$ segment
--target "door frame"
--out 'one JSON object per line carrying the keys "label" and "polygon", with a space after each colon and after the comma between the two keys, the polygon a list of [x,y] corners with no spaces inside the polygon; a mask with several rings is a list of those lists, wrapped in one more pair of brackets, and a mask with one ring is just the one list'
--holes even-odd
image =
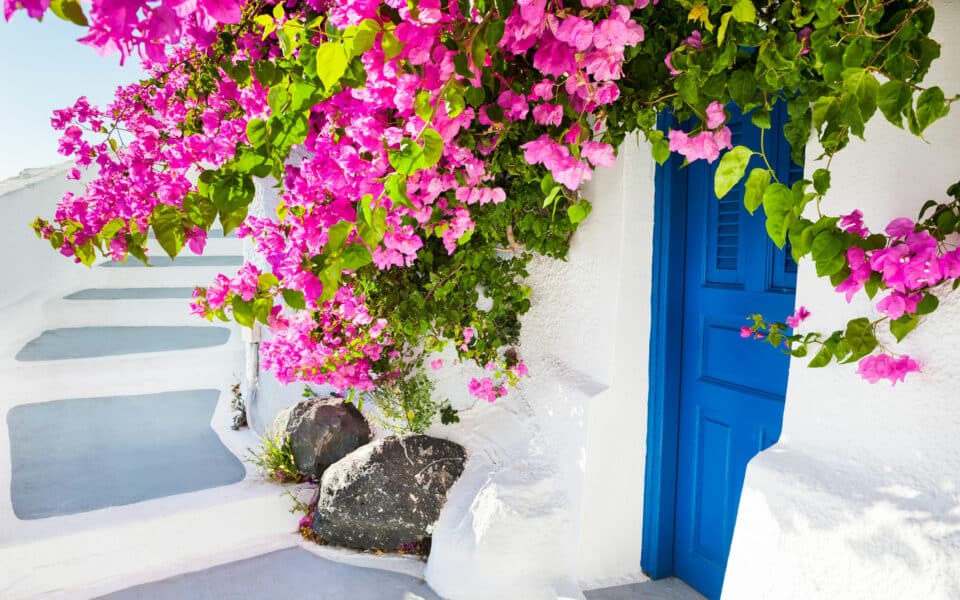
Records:
{"label": "door frame", "polygon": [[[687,189],[686,174],[679,171],[680,159],[672,152],[667,161],[655,171],[651,309],[651,325],[648,373],[649,384],[641,558],[641,570],[654,579],[673,575],[673,560],[678,448],[682,332],[675,331],[683,323],[684,278],[677,275],[684,273],[686,258],[686,203],[678,200],[685,197]],[[671,113],[663,112],[658,117],[658,128],[665,132],[676,123]]]}

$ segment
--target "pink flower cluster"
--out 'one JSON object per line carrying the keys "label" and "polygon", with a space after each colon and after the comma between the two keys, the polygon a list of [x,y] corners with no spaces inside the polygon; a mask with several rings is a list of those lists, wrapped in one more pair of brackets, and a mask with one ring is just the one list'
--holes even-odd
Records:
{"label": "pink flower cluster", "polygon": [[[104,56],[120,52],[122,61],[135,50],[140,50],[142,56],[153,61],[165,61],[167,46],[203,41],[202,48],[216,40],[217,25],[239,23],[242,15],[241,4],[238,0],[163,0],[159,1],[141,0],[94,0],[89,7],[89,31],[78,41],[92,47]],[[3,16],[8,22],[16,10],[24,9],[30,18],[41,19],[49,8],[50,0],[3,0]]]}
{"label": "pink flower cluster", "polygon": [[[846,253],[846,259],[850,269],[850,275],[835,290],[844,294],[848,303],[874,273],[878,273],[884,288],[891,291],[877,302],[877,310],[892,319],[897,319],[906,314],[914,314],[923,295],[919,292],[960,276],[960,249],[942,251],[936,238],[925,230],[917,231],[915,222],[905,218],[892,220],[885,230],[891,241],[889,245],[883,248],[867,251],[857,246],[851,246]],[[841,227],[862,237],[869,232],[862,226],[862,217],[857,210],[841,219]]]}
{"label": "pink flower cluster", "polygon": [[272,369],[280,382],[307,381],[319,384],[329,384],[339,389],[353,388],[362,391],[374,389],[377,375],[372,366],[392,343],[385,331],[387,323],[385,319],[375,319],[369,312],[362,296],[355,295],[353,289],[347,286],[339,289],[334,299],[324,303],[317,312],[299,311],[291,315],[280,313],[274,315],[270,323],[271,338],[261,343],[261,355],[264,368]]}
{"label": "pink flower cluster", "polygon": [[895,358],[887,354],[878,354],[865,357],[859,361],[857,373],[870,383],[875,383],[882,379],[888,379],[894,387],[897,382],[903,382],[907,374],[921,371],[918,363],[907,355]]}
{"label": "pink flower cluster", "polygon": [[712,164],[719,156],[721,150],[732,148],[732,133],[728,126],[721,127],[727,117],[722,105],[718,102],[712,102],[706,110],[705,130],[692,137],[687,133],[681,130],[670,130],[668,134],[670,151],[681,153],[689,163],[701,159],[705,159]]}

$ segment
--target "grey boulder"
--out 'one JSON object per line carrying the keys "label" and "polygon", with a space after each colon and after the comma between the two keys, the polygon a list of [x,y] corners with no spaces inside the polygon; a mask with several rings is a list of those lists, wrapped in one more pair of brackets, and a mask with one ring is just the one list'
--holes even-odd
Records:
{"label": "grey boulder", "polygon": [[337,398],[309,398],[280,413],[274,423],[272,434],[289,436],[295,463],[298,471],[305,476],[318,480],[328,467],[359,447],[369,442],[371,434],[367,421],[354,405]]}
{"label": "grey boulder", "polygon": [[423,435],[394,436],[378,440],[360,448],[329,468],[322,476],[314,519],[314,528],[317,535],[328,542],[356,548],[391,550],[403,544],[420,541],[431,534],[447,496],[447,492],[463,471],[466,455],[464,448],[453,442]]}

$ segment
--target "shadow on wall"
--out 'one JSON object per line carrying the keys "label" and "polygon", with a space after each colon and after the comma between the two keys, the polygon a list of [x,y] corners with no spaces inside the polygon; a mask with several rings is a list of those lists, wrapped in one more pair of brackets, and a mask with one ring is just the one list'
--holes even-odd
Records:
{"label": "shadow on wall", "polygon": [[[954,481],[932,482],[893,471],[865,473],[863,465],[840,465],[824,462],[810,456],[775,447],[769,450],[761,461],[772,461],[764,468],[775,471],[778,477],[788,477],[795,491],[789,494],[767,495],[765,499],[782,532],[798,534],[812,529],[824,531],[838,528],[837,523],[855,525],[870,523],[867,535],[852,536],[848,543],[857,556],[878,561],[890,558],[918,571],[929,566],[917,550],[918,542],[937,548],[960,548],[960,490]],[[824,501],[801,503],[792,502],[793,497],[807,498],[824,497]],[[951,597],[960,598],[960,583],[954,582]]]}

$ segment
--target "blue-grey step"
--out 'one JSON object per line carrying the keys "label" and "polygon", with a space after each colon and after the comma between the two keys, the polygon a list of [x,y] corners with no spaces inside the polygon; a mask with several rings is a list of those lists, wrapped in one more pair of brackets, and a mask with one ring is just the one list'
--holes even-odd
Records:
{"label": "blue-grey step", "polygon": [[[215,267],[238,266],[243,264],[243,256],[220,255],[198,256],[185,255],[172,259],[167,256],[153,256],[148,259],[151,267]],[[128,268],[145,267],[145,265],[136,258],[130,257],[123,263],[108,261],[101,262],[98,266],[106,268]]]}
{"label": "blue-grey step", "polygon": [[187,598],[191,600],[216,600],[240,598],[247,600],[367,600],[443,600],[425,582],[412,576],[393,572],[347,565],[319,557],[302,548],[291,548],[129,588],[100,597],[112,600],[179,600]]}
{"label": "blue-grey step", "polygon": [[651,580],[632,584],[587,591],[583,592],[587,600],[635,600],[639,599],[648,600],[707,600],[703,596],[680,580],[674,577],[657,580]]}
{"label": "blue-grey step", "polygon": [[81,290],[65,296],[65,299],[74,300],[123,300],[134,299],[138,300],[155,299],[188,299],[192,297],[194,287],[148,287],[146,288],[90,288]]}
{"label": "blue-grey step", "polygon": [[99,326],[95,327],[61,328],[44,331],[40,336],[29,341],[15,356],[17,361],[40,361],[85,358],[190,349],[222,345],[228,341],[230,330],[223,327],[197,326]]}
{"label": "blue-grey step", "polygon": [[221,442],[209,424],[221,392],[211,389],[142,395],[60,400],[14,406],[7,415],[12,465],[11,494],[15,516],[24,520],[72,514],[232,484],[245,478],[245,467]]}

